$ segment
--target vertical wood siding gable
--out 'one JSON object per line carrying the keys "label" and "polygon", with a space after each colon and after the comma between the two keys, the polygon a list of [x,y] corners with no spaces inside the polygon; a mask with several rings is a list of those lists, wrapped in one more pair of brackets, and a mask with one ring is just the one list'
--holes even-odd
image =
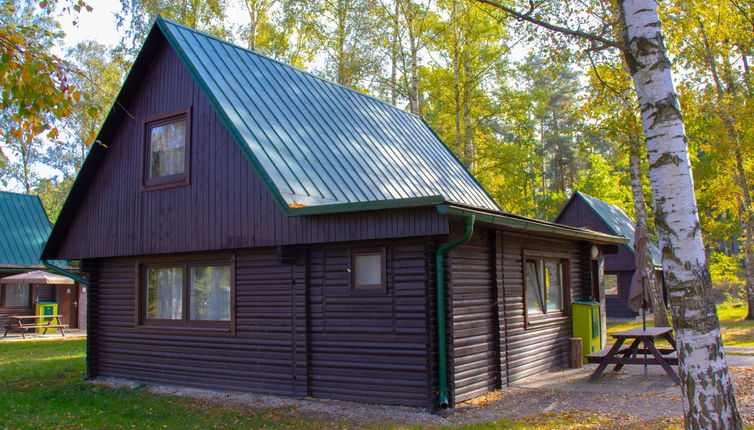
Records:
{"label": "vertical wood siding gable", "polygon": [[[102,142],[110,149],[98,169],[59,248],[58,255],[76,259],[214,250],[234,248],[417,236],[447,233],[447,217],[437,214],[434,208],[414,208],[357,213],[299,217],[285,217],[265,186],[175,52],[164,42],[157,51],[150,67],[142,74],[140,87],[125,106],[132,118],[125,114],[110,142]],[[191,106],[190,185],[142,192],[142,162],[145,118]]]}

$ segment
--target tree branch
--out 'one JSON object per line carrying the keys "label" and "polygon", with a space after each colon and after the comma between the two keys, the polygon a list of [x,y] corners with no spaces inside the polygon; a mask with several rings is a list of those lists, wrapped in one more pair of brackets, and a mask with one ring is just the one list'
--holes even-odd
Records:
{"label": "tree branch", "polygon": [[530,3],[530,9],[526,13],[522,13],[494,1],[488,0],[475,0],[475,1],[492,6],[522,21],[528,22],[544,28],[570,36],[597,42],[605,46],[612,47],[621,50],[625,49],[624,45],[617,41],[606,38],[594,33],[576,30],[547,22],[531,16],[534,9],[532,0]]}

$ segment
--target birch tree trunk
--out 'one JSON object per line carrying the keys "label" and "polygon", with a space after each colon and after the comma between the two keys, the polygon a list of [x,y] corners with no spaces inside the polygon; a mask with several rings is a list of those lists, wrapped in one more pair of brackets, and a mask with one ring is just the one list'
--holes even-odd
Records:
{"label": "birch tree trunk", "polygon": [[671,65],[667,55],[655,0],[618,0],[626,45],[624,53],[637,93],[650,164],[650,175],[656,207],[656,224],[663,256],[663,266],[678,344],[680,378],[682,382],[686,429],[739,429],[743,427],[738,412],[723,350],[716,310],[710,296],[711,284],[698,217],[686,137],[682,116],[672,80]]}
{"label": "birch tree trunk", "polygon": [[[656,327],[666,327],[670,325],[667,315],[664,303],[661,286],[656,277],[654,265],[648,246],[642,246],[640,250],[639,244],[646,245],[648,241],[637,241],[635,249],[636,262],[640,261],[639,255],[647,255],[646,262],[645,272],[647,276],[649,287],[649,297],[653,312],[653,316]],[[632,194],[636,217],[637,229],[640,225],[646,227],[647,225],[647,215],[642,187],[642,178],[640,166],[640,159],[639,155],[632,151],[630,158],[630,173]],[[646,233],[646,229],[641,230]]]}

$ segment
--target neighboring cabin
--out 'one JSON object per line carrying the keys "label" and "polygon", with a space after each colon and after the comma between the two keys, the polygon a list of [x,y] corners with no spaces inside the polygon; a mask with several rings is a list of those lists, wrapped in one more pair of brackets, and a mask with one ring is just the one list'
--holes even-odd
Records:
{"label": "neighboring cabin", "polygon": [[[52,229],[48,218],[38,196],[0,191],[0,278],[37,270],[46,270],[39,258],[42,248]],[[35,303],[40,301],[59,302],[59,311],[63,316],[61,322],[74,328],[78,327],[80,317],[79,310],[84,308],[79,305],[79,287],[74,285],[44,285],[0,284],[0,327],[6,325],[8,315],[35,315]],[[68,263],[64,261],[56,261],[55,264],[68,267]]]}
{"label": "neighboring cabin", "polygon": [[[515,380],[566,365],[571,334],[570,301],[598,296],[601,252],[615,250],[622,238],[504,213],[421,119],[368,96],[158,17],[74,185],[44,251],[43,258],[79,259],[90,281],[88,363],[89,377],[123,377],[142,381],[264,393],[431,407],[473,398]],[[447,334],[438,325],[437,290],[446,290]],[[470,240],[442,254],[447,242],[465,236]],[[438,357],[438,339],[447,340],[446,358]],[[449,379],[446,391],[440,375]]]}
{"label": "neighboring cabin", "polygon": [[[583,193],[576,191],[558,215],[555,222],[624,237],[629,242],[619,247],[618,252],[612,255],[607,255],[604,260],[604,275],[606,310],[608,318],[630,318],[638,315],[628,307],[628,302],[631,280],[636,269],[634,249],[635,222],[619,207]],[[649,241],[651,259],[654,266],[656,279],[663,282],[663,275],[659,248],[655,242]]]}

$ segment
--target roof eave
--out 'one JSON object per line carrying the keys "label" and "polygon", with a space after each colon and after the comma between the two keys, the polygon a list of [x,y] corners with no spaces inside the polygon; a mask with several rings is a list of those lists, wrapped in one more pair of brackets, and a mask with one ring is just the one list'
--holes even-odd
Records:
{"label": "roof eave", "polygon": [[517,230],[548,234],[591,242],[597,244],[611,245],[618,244],[624,244],[629,241],[621,236],[610,235],[579,228],[573,227],[517,216],[512,214],[496,213],[449,204],[445,205],[438,205],[437,209],[440,214],[456,216],[475,215],[477,221],[489,223],[511,228]]}

